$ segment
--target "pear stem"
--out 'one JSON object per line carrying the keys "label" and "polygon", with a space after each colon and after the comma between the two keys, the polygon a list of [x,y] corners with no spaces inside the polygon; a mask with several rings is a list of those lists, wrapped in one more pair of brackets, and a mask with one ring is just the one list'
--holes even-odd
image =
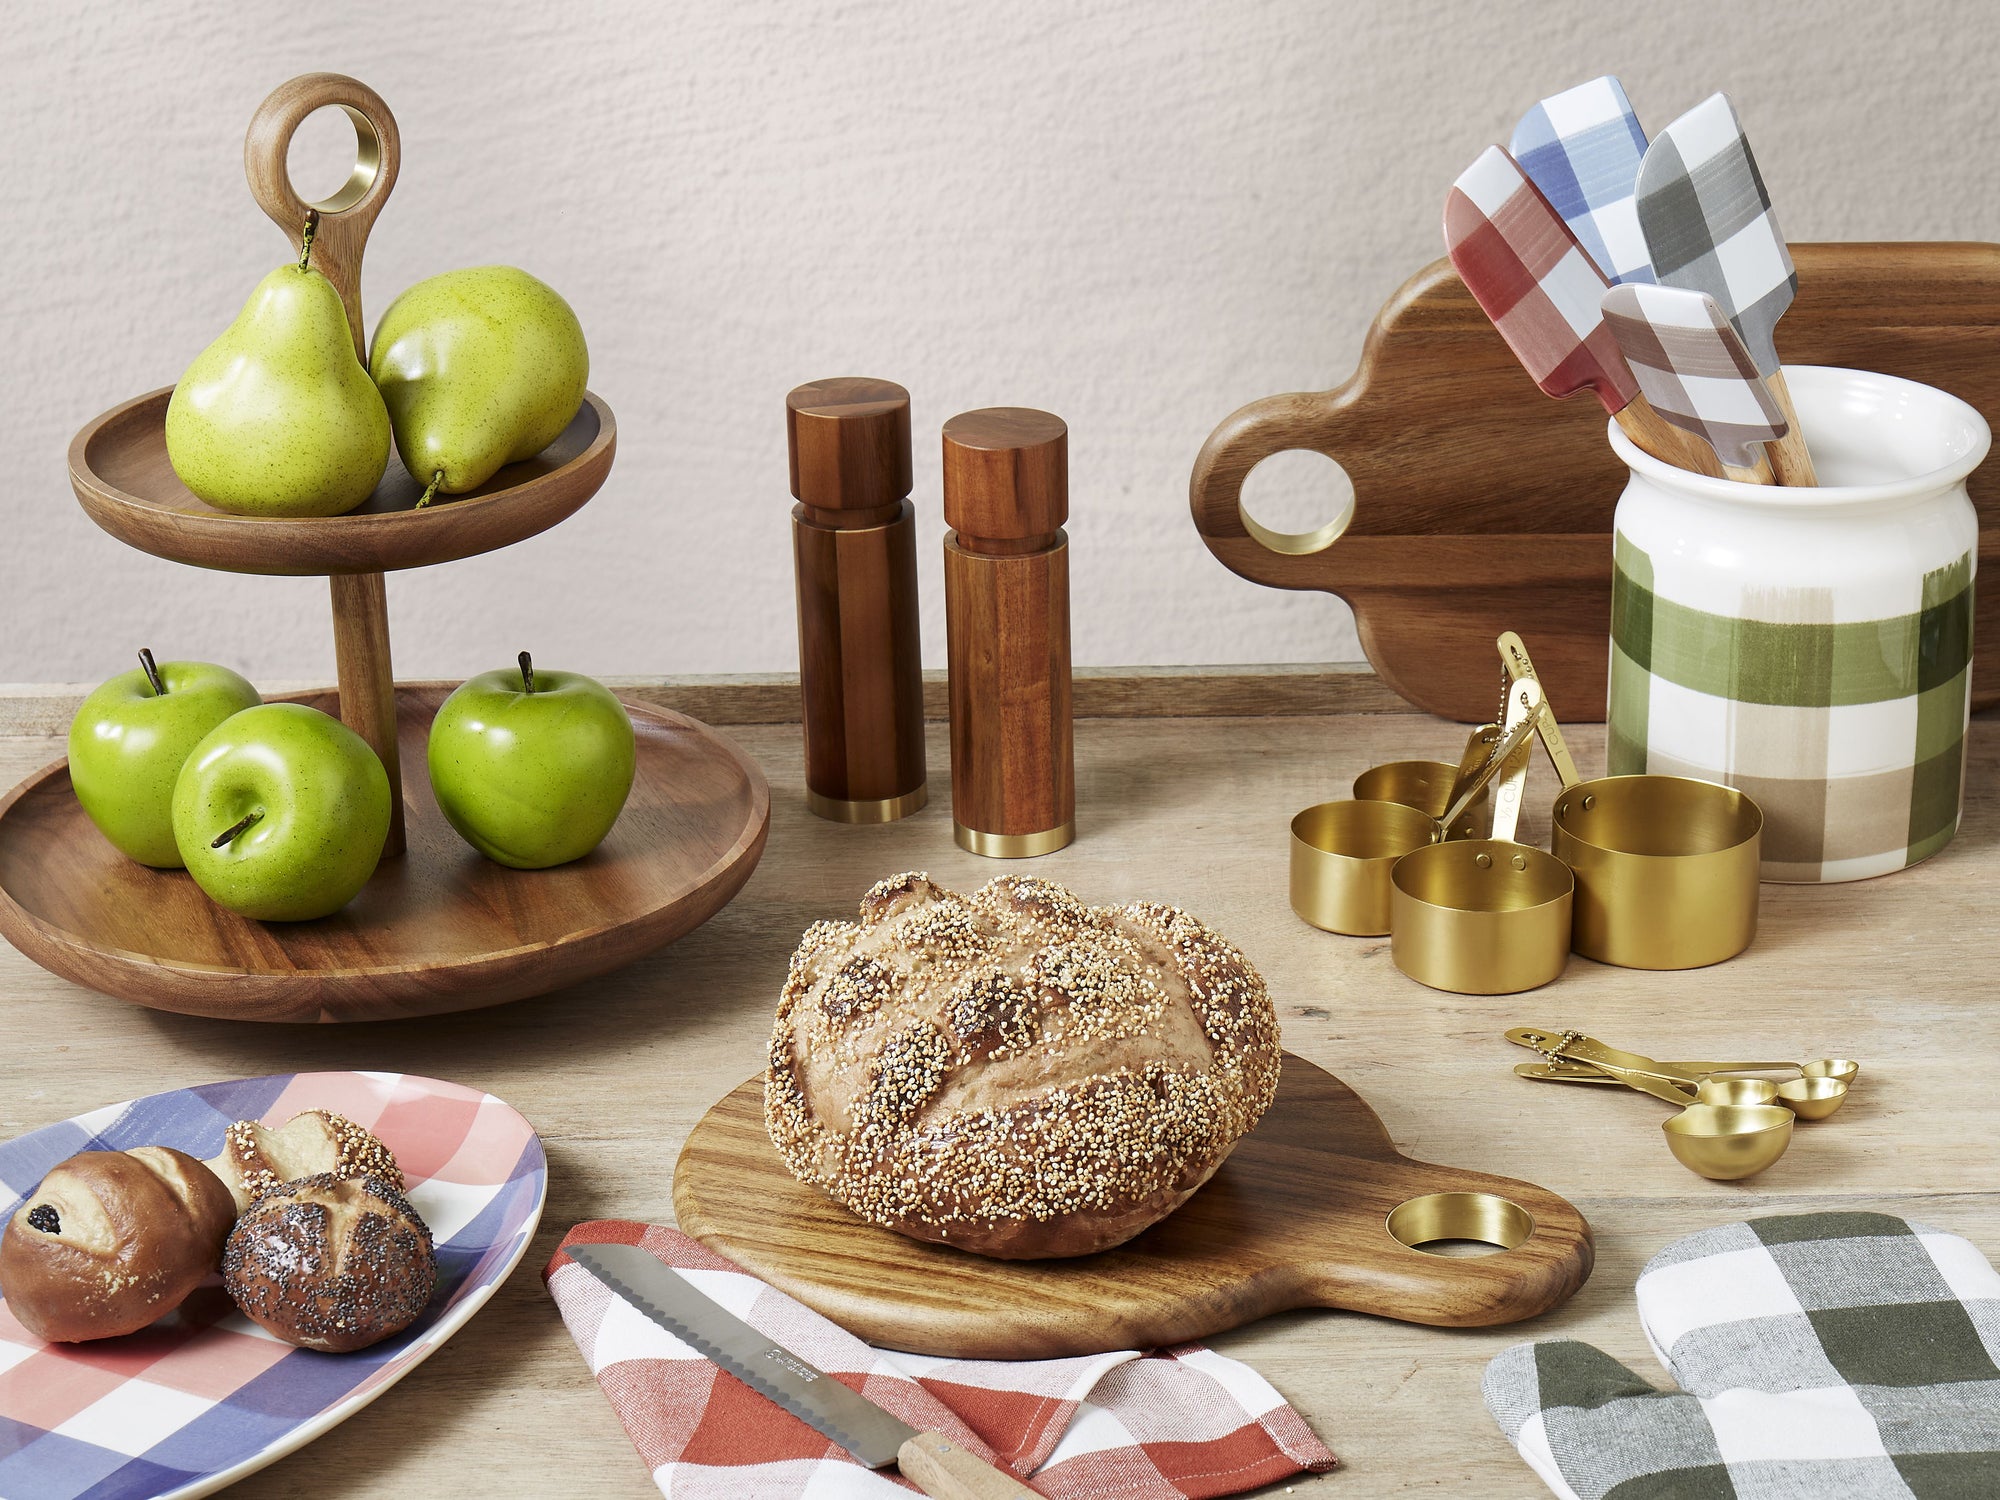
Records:
{"label": "pear stem", "polygon": [[414,508],[419,509],[426,508],[435,496],[441,483],[444,471],[440,469],[434,472],[428,485],[421,495]]}
{"label": "pear stem", "polygon": [[524,650],[517,655],[525,694],[531,695],[537,692],[530,653]]}
{"label": "pear stem", "polygon": [[149,648],[141,648],[138,654],[144,673],[156,696],[165,696],[168,690],[159,674],[155,660]]}
{"label": "pear stem", "polygon": [[264,815],[260,810],[246,815],[212,841],[211,848],[219,849],[232,841],[261,819]]}
{"label": "pear stem", "polygon": [[302,273],[308,269],[314,238],[319,217],[317,209],[308,212],[302,234],[301,253],[298,264],[298,268]]}

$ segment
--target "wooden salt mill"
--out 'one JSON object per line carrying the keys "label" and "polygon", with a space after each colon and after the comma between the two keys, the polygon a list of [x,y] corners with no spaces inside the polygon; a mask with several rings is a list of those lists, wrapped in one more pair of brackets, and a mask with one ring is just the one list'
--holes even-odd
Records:
{"label": "wooden salt mill", "polygon": [[915,813],[927,800],[915,538],[908,392],[895,382],[858,377],[815,381],[792,390],[786,399],[793,524],[808,806],[819,816],[845,823],[883,823]]}
{"label": "wooden salt mill", "polygon": [[1074,778],[1067,536],[1067,428],[1058,417],[1033,409],[993,408],[958,415],[943,430],[943,508],[949,532],[944,543],[955,840],[975,854],[1015,859],[1062,849],[1074,838]]}

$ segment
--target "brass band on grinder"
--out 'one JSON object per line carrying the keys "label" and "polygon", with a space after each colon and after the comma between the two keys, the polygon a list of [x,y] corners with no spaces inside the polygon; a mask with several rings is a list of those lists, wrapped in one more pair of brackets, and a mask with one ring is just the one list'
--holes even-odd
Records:
{"label": "brass band on grinder", "polygon": [[1028,834],[1000,834],[981,832],[954,820],[954,838],[959,847],[975,854],[996,858],[1030,858],[1053,852],[1065,847],[1074,840],[1074,819],[1052,829]]}
{"label": "brass band on grinder", "polygon": [[895,821],[919,811],[928,804],[927,782],[909,792],[893,798],[869,800],[841,799],[827,796],[807,788],[806,797],[809,810],[827,820],[848,824],[880,824]]}

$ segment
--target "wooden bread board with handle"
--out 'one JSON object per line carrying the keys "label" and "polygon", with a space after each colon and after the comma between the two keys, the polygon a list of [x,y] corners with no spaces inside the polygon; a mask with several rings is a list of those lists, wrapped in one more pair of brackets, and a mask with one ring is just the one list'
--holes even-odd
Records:
{"label": "wooden bread board with handle", "polygon": [[[1559,1195],[1525,1182],[1419,1162],[1399,1155],[1373,1111],[1343,1082],[1301,1058],[1286,1054],[1276,1102],[1210,1181],[1174,1214],[1122,1246],[1089,1257],[1006,1262],[908,1238],[869,1223],[790,1175],[765,1133],[761,1075],[735,1089],[697,1122],[677,1161],[673,1192],[679,1227],[760,1278],[873,1344],[964,1359],[1034,1359],[1170,1345],[1208,1336],[1286,1309],[1325,1306],[1436,1326],[1486,1326],[1532,1317],[1565,1302],[1587,1279],[1594,1259],[1590,1229],[1579,1212]],[[1392,1210],[1432,1194],[1494,1194],[1533,1219],[1525,1241],[1501,1253],[1465,1257],[1433,1254],[1401,1244],[1386,1226]]]}
{"label": "wooden bread board with handle", "polygon": [[[1542,395],[1444,259],[1421,270],[1392,297],[1370,330],[1357,373],[1336,390],[1268,396],[1228,416],[1200,450],[1189,486],[1192,517],[1208,548],[1235,573],[1266,586],[1334,592],[1351,604],[1367,658],[1387,684],[1415,707],[1470,723],[1490,718],[1499,686],[1492,645],[1501,630],[1515,630],[1529,642],[1557,714],[1580,722],[1604,717],[1608,660],[1612,516],[1627,473],[1606,442],[1604,410],[1588,397],[1556,402]],[[1792,245],[1800,289],[1778,332],[1786,362],[1854,367],[1920,380],[1963,398],[2000,428],[2000,244],[1932,242]],[[1346,469],[1356,496],[1350,523],[1286,538],[1246,520],[1239,502],[1244,478],[1263,458],[1295,448],[1322,452]],[[2000,591],[1983,591],[1977,602],[1973,708],[2000,703]],[[1982,524],[1981,563],[2000,554],[2000,452],[1968,481]]]}

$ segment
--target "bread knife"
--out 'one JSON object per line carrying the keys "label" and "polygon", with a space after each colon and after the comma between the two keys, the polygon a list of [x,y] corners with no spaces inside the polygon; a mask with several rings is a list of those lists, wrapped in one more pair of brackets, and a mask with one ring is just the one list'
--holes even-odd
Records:
{"label": "bread knife", "polygon": [[1036,1493],[936,1431],[922,1432],[769,1339],[641,1247],[625,1243],[572,1244],[565,1253],[617,1296],[720,1368],[806,1423],[870,1468],[895,1467],[934,1500],[1037,1500]]}

